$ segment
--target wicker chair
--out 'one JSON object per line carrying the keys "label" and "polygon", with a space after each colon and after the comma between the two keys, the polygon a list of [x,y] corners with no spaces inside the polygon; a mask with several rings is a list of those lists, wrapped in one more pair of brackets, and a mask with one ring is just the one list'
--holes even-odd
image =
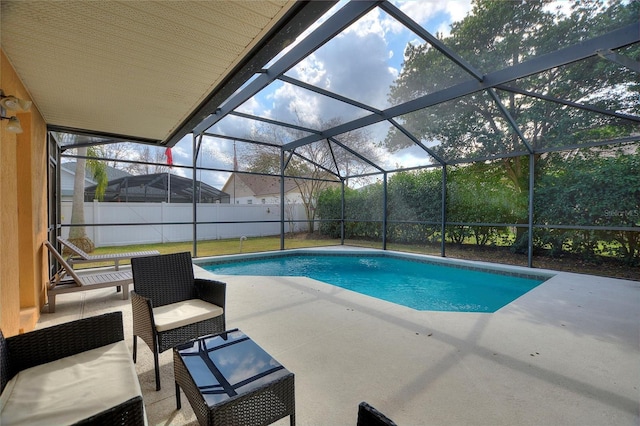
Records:
{"label": "wicker chair", "polygon": [[154,354],[156,390],[161,390],[158,354],[189,340],[206,335],[225,331],[225,308],[226,284],[218,281],[194,278],[192,259],[189,252],[145,257],[131,259],[134,284],[134,289],[131,293],[133,324],[133,361],[137,359],[137,336],[145,341]]}
{"label": "wicker chair", "polygon": [[[89,351],[94,351],[102,347],[109,347],[124,340],[122,312],[113,312],[105,314],[77,320],[48,327],[6,338],[0,333],[0,393],[4,391],[10,380],[23,371],[51,363]],[[137,393],[129,388],[135,396],[129,399],[129,395],[123,395],[123,401],[89,417],[78,421],[74,424],[109,425],[146,425],[142,395],[138,385]],[[31,405],[30,408],[41,423],[44,418],[49,425],[59,423],[61,410],[54,414],[38,411],[42,409]],[[59,393],[54,391],[53,399],[59,398],[65,402],[69,401],[63,390],[71,387],[71,383],[55,383],[62,388]],[[132,364],[131,369],[131,380],[138,381]],[[87,408],[86,401],[75,401],[85,409]],[[13,393],[17,393],[16,388],[25,382],[16,383]],[[113,360],[114,351],[110,350],[109,359]],[[72,380],[77,371],[70,375],[70,381]],[[80,386],[75,380],[72,387]],[[99,388],[102,384],[99,382],[94,385]],[[26,409],[24,417],[30,417]],[[67,410],[77,414],[77,410]],[[4,422],[0,414],[0,424]],[[51,394],[47,394],[51,400]]]}

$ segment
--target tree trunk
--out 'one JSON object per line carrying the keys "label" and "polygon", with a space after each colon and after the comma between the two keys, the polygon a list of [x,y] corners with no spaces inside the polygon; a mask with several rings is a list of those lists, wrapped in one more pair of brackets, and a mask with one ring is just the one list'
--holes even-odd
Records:
{"label": "tree trunk", "polygon": [[[72,204],[71,224],[75,225],[79,224],[84,225],[85,221],[84,212],[84,197],[86,166],[86,158],[78,158],[77,160],[74,181],[74,188]],[[93,251],[95,247],[93,242],[87,236],[85,226],[71,226],[69,233],[69,240],[82,249],[87,252]],[[77,149],[78,155],[83,157],[87,155],[87,147]]]}

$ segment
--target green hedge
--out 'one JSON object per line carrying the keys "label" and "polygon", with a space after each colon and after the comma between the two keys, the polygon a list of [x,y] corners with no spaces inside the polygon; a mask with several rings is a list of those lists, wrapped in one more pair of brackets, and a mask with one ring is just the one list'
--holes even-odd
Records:
{"label": "green hedge", "polygon": [[[534,203],[534,223],[540,225],[640,227],[640,155],[625,153],[594,153],[586,150],[567,160],[566,154],[548,155],[538,159],[535,174]],[[528,190],[514,184],[503,164],[497,161],[450,168],[447,174],[447,222],[528,224]],[[439,168],[395,173],[389,177],[387,200],[387,242],[426,244],[441,241],[441,213],[442,173]],[[578,254],[588,259],[603,255],[616,257],[630,264],[640,263],[640,232],[630,230],[608,231],[535,228],[534,234],[534,250],[556,256],[566,253]],[[382,239],[383,185],[378,183],[357,190],[345,188],[345,239],[360,238],[378,240]],[[515,252],[526,252],[527,242],[526,227],[513,227],[478,225],[447,225],[445,241],[462,244],[493,245],[511,245]],[[327,189],[319,195],[317,212],[322,220],[319,232],[334,238],[340,238],[341,194],[340,189]]]}

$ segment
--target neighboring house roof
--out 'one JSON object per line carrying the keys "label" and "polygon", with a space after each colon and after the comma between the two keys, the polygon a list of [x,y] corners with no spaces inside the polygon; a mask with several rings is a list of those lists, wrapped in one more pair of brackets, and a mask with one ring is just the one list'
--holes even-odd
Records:
{"label": "neighboring house roof", "polygon": [[[241,173],[233,172],[221,190],[231,194],[238,194],[238,197],[246,197],[251,196],[256,198],[265,197],[279,197],[281,192],[280,187],[280,177]],[[284,185],[284,191],[287,195],[298,194],[302,195],[299,187],[294,178],[285,178]],[[302,180],[300,184],[304,189],[306,181]],[[334,183],[339,185],[339,180]],[[333,185],[333,183],[328,182],[329,185]]]}
{"label": "neighboring house roof", "polygon": [[[280,178],[277,176],[269,176],[239,173],[232,173],[222,189],[227,192],[233,192],[232,186],[235,178],[237,183],[243,184],[255,197],[270,196],[280,196]],[[294,180],[290,178],[285,178],[285,194],[295,192],[299,192],[298,188]]]}
{"label": "neighboring house roof", "polygon": [[[108,202],[159,202],[168,201],[175,203],[193,202],[193,179],[166,173],[157,173],[144,175],[128,175],[108,182],[103,201]],[[196,180],[196,196],[201,203],[230,203],[230,195],[205,183]],[[90,201],[95,198],[96,184],[85,189],[85,201]]]}
{"label": "neighboring house roof", "polygon": [[[60,169],[61,179],[60,184],[61,196],[64,198],[72,198],[74,191],[74,181],[77,162],[74,161],[70,162],[65,162],[60,164]],[[106,171],[108,180],[111,180],[130,175],[128,172],[110,166],[106,166]],[[96,184],[91,171],[87,168],[85,175],[85,180],[84,185],[85,187]]]}
{"label": "neighboring house roof", "polygon": [[[280,185],[280,178],[275,176],[250,175],[246,174],[237,174],[239,180],[240,180],[252,190],[256,196],[275,194],[280,194],[281,190]],[[287,193],[294,191],[298,189],[294,180],[289,178],[285,178],[284,187],[284,192]]]}

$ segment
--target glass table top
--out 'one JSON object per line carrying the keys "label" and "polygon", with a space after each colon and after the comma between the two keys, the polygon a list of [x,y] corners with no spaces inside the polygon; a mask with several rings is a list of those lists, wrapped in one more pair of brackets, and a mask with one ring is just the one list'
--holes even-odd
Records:
{"label": "glass table top", "polygon": [[249,392],[280,378],[291,374],[270,355],[240,330],[236,329],[212,336],[206,336],[175,347],[178,353],[209,406],[213,406],[237,395]]}

